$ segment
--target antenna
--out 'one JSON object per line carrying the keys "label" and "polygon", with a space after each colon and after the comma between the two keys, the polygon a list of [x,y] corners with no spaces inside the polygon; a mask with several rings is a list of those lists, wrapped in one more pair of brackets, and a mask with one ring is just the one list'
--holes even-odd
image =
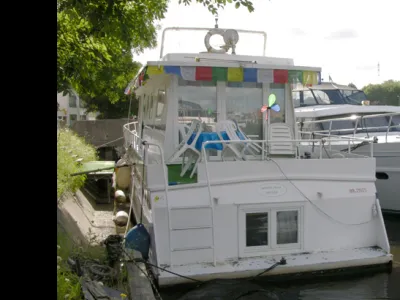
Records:
{"label": "antenna", "polygon": [[380,64],[378,61],[377,69],[378,75],[378,79],[380,76]]}

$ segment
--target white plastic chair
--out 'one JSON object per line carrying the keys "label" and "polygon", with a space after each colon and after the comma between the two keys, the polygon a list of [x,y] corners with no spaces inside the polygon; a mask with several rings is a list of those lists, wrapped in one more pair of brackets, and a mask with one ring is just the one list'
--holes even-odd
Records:
{"label": "white plastic chair", "polygon": [[[216,130],[219,137],[222,142],[224,139],[222,135],[222,132],[226,132],[227,135],[229,139],[230,140],[234,141],[241,140],[237,133],[237,128],[235,124],[232,120],[226,120],[222,121],[219,121],[216,125]],[[223,157],[226,150],[231,150],[235,156],[234,159],[243,160],[244,160],[244,156],[243,155],[246,148],[243,144],[237,143],[222,143],[223,149],[222,153],[222,157]],[[240,147],[243,147],[242,151],[238,149],[242,148]]]}
{"label": "white plastic chair", "polygon": [[[295,142],[290,142],[290,140],[294,140],[294,135],[291,126],[285,123],[273,123],[269,125],[269,132],[268,139],[273,141],[269,146],[269,154],[274,155],[296,156],[297,148],[295,145]],[[283,140],[280,143],[279,140]]]}
{"label": "white plastic chair", "polygon": [[[177,159],[183,154],[182,161],[182,170],[180,175],[182,178],[187,171],[193,162],[194,163],[197,158],[197,162],[200,160],[201,154],[195,147],[197,141],[202,131],[201,120],[192,120],[191,126],[189,128],[187,132],[183,137],[183,139],[176,149],[173,155],[168,159],[168,163],[172,163]],[[185,163],[185,154],[188,149],[190,153],[189,158],[187,163]],[[190,144],[187,143],[195,131],[196,133],[194,138]],[[190,176],[192,177],[196,168],[196,163]],[[178,129],[182,132],[182,127]]]}
{"label": "white plastic chair", "polygon": [[[247,149],[253,156],[258,155],[261,153],[262,149],[262,147],[255,143],[246,143]],[[236,120],[232,120],[236,126],[238,132],[247,140],[251,140],[241,129]]]}
{"label": "white plastic chair", "polygon": [[190,128],[191,127],[186,124],[180,123],[179,125],[178,123],[179,138],[182,142],[184,138],[186,136],[190,129]]}

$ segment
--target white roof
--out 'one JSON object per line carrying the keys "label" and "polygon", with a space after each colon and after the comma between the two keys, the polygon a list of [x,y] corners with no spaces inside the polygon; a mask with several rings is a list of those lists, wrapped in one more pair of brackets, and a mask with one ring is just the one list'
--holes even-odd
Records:
{"label": "white roof", "polygon": [[340,105],[321,105],[306,107],[300,107],[295,109],[296,117],[314,118],[321,117],[334,116],[346,114],[365,114],[396,113],[400,113],[400,107],[398,106],[371,105],[366,106],[360,105],[356,105],[342,104]]}
{"label": "white roof", "polygon": [[162,59],[162,61],[189,62],[193,62],[196,58],[201,60],[199,61],[202,62],[222,61],[229,62],[240,62],[255,63],[265,65],[275,65],[290,66],[294,66],[294,61],[290,58],[280,58],[260,56],[236,55],[226,54],[204,53],[200,53],[196,54],[192,53],[172,53],[170,54],[166,54]]}
{"label": "white roof", "polygon": [[[176,66],[221,67],[237,67],[261,69],[276,69],[297,70],[321,72],[321,67],[294,66],[293,59],[285,58],[268,57],[258,56],[250,56],[226,54],[200,53],[184,54],[171,53],[164,56],[162,60],[158,61],[148,61],[146,66]],[[196,60],[196,58],[200,58],[200,60]]]}
{"label": "white roof", "polygon": [[302,91],[311,89],[314,90],[339,90],[337,89],[344,90],[353,90],[357,91],[358,89],[345,85],[342,85],[331,82],[322,82],[322,83],[318,85],[314,85],[310,87],[306,87],[302,86],[293,90],[294,91]]}

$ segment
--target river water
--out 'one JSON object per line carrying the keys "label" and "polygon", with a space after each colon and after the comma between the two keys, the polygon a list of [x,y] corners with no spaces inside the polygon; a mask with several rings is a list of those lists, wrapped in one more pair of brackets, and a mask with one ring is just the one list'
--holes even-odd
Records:
{"label": "river water", "polygon": [[[400,300],[400,217],[390,216],[385,216],[385,223],[391,246],[391,251],[394,256],[393,270],[390,274],[386,273],[353,277],[344,279],[326,280],[320,280],[317,282],[308,282],[299,284],[293,283],[287,285],[271,286],[271,283],[265,284],[264,289],[273,290],[280,300],[360,300],[381,299]],[[162,292],[163,300],[179,299],[185,292],[178,288],[176,289],[169,289]],[[265,297],[258,297],[254,295],[251,299],[265,299]]]}

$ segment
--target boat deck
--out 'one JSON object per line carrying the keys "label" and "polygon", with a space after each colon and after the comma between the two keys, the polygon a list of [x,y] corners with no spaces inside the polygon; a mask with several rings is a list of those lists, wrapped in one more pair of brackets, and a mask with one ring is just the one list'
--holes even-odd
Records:
{"label": "boat deck", "polygon": [[[366,248],[349,249],[345,250],[317,252],[311,253],[307,252],[298,254],[284,255],[286,261],[286,265],[279,265],[261,276],[286,275],[297,273],[321,271],[357,267],[369,266],[386,264],[393,260],[393,256],[382,249],[377,247],[364,247]],[[281,259],[282,255],[275,255],[267,258],[263,257],[257,258],[248,258],[223,264],[219,264],[215,267],[210,264],[203,263],[172,267],[167,270],[195,279],[205,281],[218,278],[223,278],[227,279],[249,277],[255,276],[270,267]],[[160,271],[159,283],[161,286],[185,283],[190,283],[191,281],[164,271]]]}

